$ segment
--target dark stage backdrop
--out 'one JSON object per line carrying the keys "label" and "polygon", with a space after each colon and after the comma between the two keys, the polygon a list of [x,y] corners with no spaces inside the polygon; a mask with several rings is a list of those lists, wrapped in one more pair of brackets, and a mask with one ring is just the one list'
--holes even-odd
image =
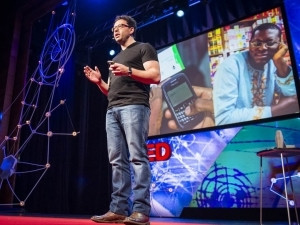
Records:
{"label": "dark stage backdrop", "polygon": [[[105,126],[105,112],[107,104],[106,98],[100,93],[96,86],[88,82],[81,71],[84,65],[98,66],[104,72],[107,68],[106,61],[108,57],[102,54],[105,48],[104,46],[91,52],[77,52],[75,47],[74,53],[69,62],[65,73],[60,82],[60,86],[57,99],[66,98],[70,113],[76,129],[81,132],[76,138],[62,137],[56,137],[51,147],[51,167],[26,202],[25,206],[20,208],[29,212],[81,214],[98,214],[106,212],[109,206],[111,189],[110,180],[110,168],[107,157]],[[152,170],[156,177],[162,176],[164,180],[158,184],[154,182],[152,187],[153,207],[152,215],[159,216],[179,216],[184,207],[206,207],[210,204],[202,200],[201,194],[212,195],[211,190],[221,194],[216,185],[224,184],[223,175],[217,176],[215,175],[227,172],[229,178],[238,179],[240,183],[236,184],[240,189],[239,193],[246,197],[240,207],[258,207],[257,201],[252,205],[251,193],[256,192],[257,180],[253,181],[245,175],[254,173],[257,175],[258,166],[255,152],[264,148],[274,146],[273,131],[282,127],[289,130],[288,144],[294,144],[294,136],[300,132],[295,125],[297,120],[291,120],[249,125],[249,127],[236,127],[220,130],[208,130],[204,132],[196,132],[189,135],[181,134],[150,139],[148,144],[169,143],[172,148],[172,161],[152,163]],[[229,23],[277,6],[283,2],[279,0],[267,1],[214,0],[204,4],[197,4],[189,10],[185,18],[168,17],[163,20],[140,29],[136,39],[142,41],[149,42],[159,49]],[[37,177],[19,175],[17,179],[15,192],[25,196],[35,182]],[[291,27],[295,51],[299,56],[299,31],[294,23]],[[252,133],[265,132],[266,127],[272,127],[269,135],[263,139],[269,144],[265,145],[260,142],[261,137],[252,136]],[[242,160],[247,159],[251,153],[251,166],[241,172],[234,167],[243,165]],[[206,152],[209,163],[202,165],[197,164],[202,155],[196,151],[205,151],[205,147],[209,148]],[[55,122],[54,127],[61,128],[65,127],[64,119],[60,117]],[[218,153],[211,155],[209,141],[214,141],[212,145],[221,147],[216,149]],[[232,199],[228,198],[227,205],[218,205],[216,200],[214,206],[227,207],[238,207],[236,204],[229,204]],[[289,10],[292,14],[299,5],[290,0],[285,5],[294,5]],[[37,139],[30,147],[37,148],[44,145]],[[39,152],[33,152],[28,158],[39,158]],[[203,190],[204,185],[210,185],[211,181],[215,188]],[[178,177],[171,176],[182,173],[186,175],[182,180]],[[184,167],[184,164],[194,165],[201,168]],[[201,180],[205,181],[201,187],[197,174],[201,176]],[[235,139],[234,143],[239,143],[238,147],[232,146],[231,141]],[[225,154],[220,153],[227,146]],[[231,183],[225,183],[229,188]],[[181,161],[190,159],[195,161]],[[211,180],[214,176],[218,180]],[[254,148],[249,149],[253,143]],[[206,171],[205,174],[198,171]],[[247,191],[243,188],[247,186]]]}

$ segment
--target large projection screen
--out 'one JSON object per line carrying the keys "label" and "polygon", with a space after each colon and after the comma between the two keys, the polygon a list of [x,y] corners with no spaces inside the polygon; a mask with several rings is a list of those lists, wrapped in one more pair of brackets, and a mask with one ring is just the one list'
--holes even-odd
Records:
{"label": "large projection screen", "polygon": [[[284,59],[292,69],[294,86],[293,91],[298,90],[299,78],[299,72],[294,67],[299,66],[299,39],[297,23],[299,19],[299,3],[287,5],[291,15],[297,15],[293,25],[296,29],[290,30],[293,35],[293,50],[289,36],[287,22],[282,15],[282,8],[274,8],[235,23],[219,28],[165,48],[159,51],[163,81],[160,85],[152,87],[151,99],[152,113],[150,133],[155,136],[150,137],[147,143],[152,175],[151,194],[151,215],[163,217],[180,217],[184,210],[211,208],[260,208],[260,193],[263,193],[263,208],[286,208],[286,202],[283,195],[283,177],[280,158],[263,158],[262,190],[260,186],[260,158],[256,155],[259,151],[276,148],[276,134],[278,130],[282,131],[284,142],[288,147],[300,149],[300,122],[298,109],[285,112],[280,116],[272,116],[268,118],[257,118],[248,121],[231,123],[226,125],[218,125],[215,120],[215,112],[206,112],[202,118],[208,118],[205,124],[200,122],[199,126],[176,129],[169,128],[169,120],[165,117],[169,106],[166,101],[176,106],[184,99],[189,99],[194,94],[188,87],[200,86],[204,90],[210,89],[210,94],[205,95],[207,106],[209,101],[213,102],[213,89],[218,67],[232,54],[248,51],[250,37],[246,38],[244,43],[245,49],[238,49],[231,54],[228,47],[224,48],[214,46],[223,35],[218,35],[226,32],[235,33],[240,37],[240,30],[251,30],[256,24],[270,21],[280,25],[282,32],[282,39],[289,48],[289,52],[286,53]],[[288,175],[293,182],[295,197],[299,209],[300,196],[299,171],[300,155],[289,158],[287,164],[290,168]],[[229,44],[234,49],[240,46],[233,43]],[[178,91],[187,91],[181,94],[175,93]],[[296,106],[299,107],[297,95],[295,95],[297,102]],[[171,85],[162,86],[167,83]],[[165,94],[169,95],[167,100]],[[230,40],[234,39],[233,35]]]}
{"label": "large projection screen", "polygon": [[[297,96],[297,90],[298,78],[293,60],[291,60],[291,49],[289,37],[286,27],[287,23],[282,14],[281,8],[277,7],[225,26],[218,28],[164,48],[158,51],[162,80],[160,84],[151,86],[150,100],[151,112],[149,136],[162,135],[206,128],[213,128],[219,126],[234,126],[246,124],[260,120],[282,117],[287,115],[296,116],[299,112],[299,104]],[[262,36],[262,31],[255,32],[251,42],[252,32],[259,25],[268,23],[275,24],[282,33],[271,38]],[[278,58],[286,64],[284,75],[279,73]],[[282,55],[278,56],[279,48]],[[274,59],[277,52],[277,60]]]}

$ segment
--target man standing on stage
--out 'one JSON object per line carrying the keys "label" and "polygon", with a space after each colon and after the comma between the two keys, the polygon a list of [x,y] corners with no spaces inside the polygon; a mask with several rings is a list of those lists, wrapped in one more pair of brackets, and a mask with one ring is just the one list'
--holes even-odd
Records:
{"label": "man standing on stage", "polygon": [[[90,219],[98,223],[116,222],[122,222],[126,224],[145,225],[149,225],[150,203],[150,190],[151,174],[147,151],[146,142],[148,134],[150,110],[149,103],[149,98],[150,84],[158,84],[160,81],[160,69],[156,50],[150,44],[135,41],[134,36],[136,29],[136,22],[132,17],[125,15],[116,17],[112,30],[114,39],[121,46],[121,51],[113,59],[110,63],[110,71],[109,78],[107,83],[102,80],[100,71],[96,66],[94,70],[87,66],[84,67],[84,73],[89,80],[97,85],[102,92],[108,97],[108,107],[106,115],[106,123],[107,141],[109,162],[112,166],[112,183],[113,189],[109,211],[105,214],[100,216],[94,216]],[[132,209],[129,202],[131,191],[133,192],[133,198]],[[133,186],[131,186],[131,168],[132,168],[134,177]]]}

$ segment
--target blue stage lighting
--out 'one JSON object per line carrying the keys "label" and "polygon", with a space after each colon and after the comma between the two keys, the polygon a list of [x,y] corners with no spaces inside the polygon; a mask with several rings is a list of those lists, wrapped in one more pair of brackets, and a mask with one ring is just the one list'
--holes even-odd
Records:
{"label": "blue stage lighting", "polygon": [[115,49],[114,51],[113,49],[109,51],[110,56],[116,55],[115,54]]}
{"label": "blue stage lighting", "polygon": [[176,13],[177,16],[180,17],[184,16],[184,11],[182,10],[178,10]]}

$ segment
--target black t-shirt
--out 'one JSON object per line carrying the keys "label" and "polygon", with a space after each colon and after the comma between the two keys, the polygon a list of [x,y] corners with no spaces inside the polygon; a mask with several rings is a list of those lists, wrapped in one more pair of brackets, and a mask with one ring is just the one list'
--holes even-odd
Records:
{"label": "black t-shirt", "polygon": [[[109,74],[110,79],[108,95],[108,109],[116,106],[135,105],[144,105],[149,107],[149,97],[150,85],[141,83],[141,82],[135,80],[131,77],[127,76],[116,76],[111,73]],[[155,49],[148,43],[135,42],[123,50],[116,56],[112,59],[117,63],[120,63],[129,67],[130,66],[135,69],[144,70],[143,63],[152,60],[158,61],[157,53]]]}

